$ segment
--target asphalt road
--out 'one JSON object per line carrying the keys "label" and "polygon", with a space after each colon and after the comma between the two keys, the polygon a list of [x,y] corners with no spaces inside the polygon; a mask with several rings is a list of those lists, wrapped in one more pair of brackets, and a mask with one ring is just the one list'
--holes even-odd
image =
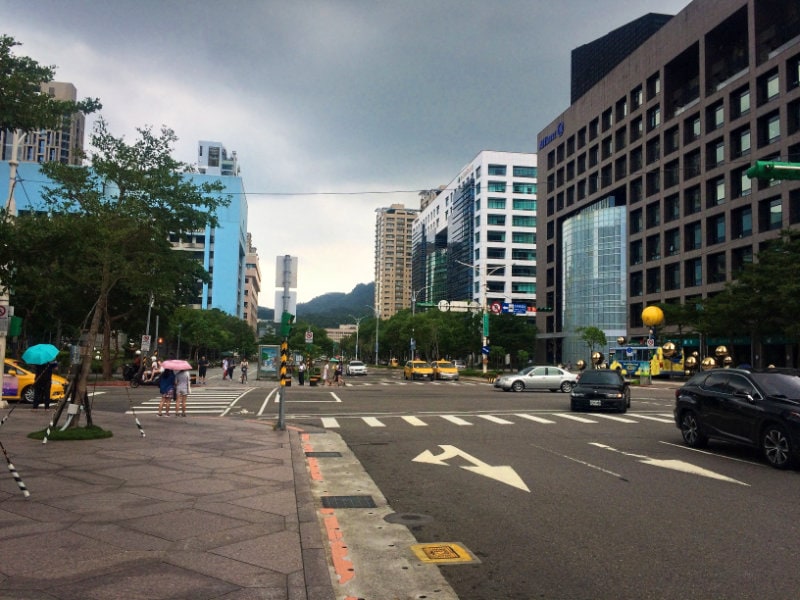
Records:
{"label": "asphalt road", "polygon": [[[439,567],[463,600],[543,598],[580,599],[795,598],[800,584],[796,561],[800,548],[795,521],[798,471],[779,472],[765,465],[750,451],[716,443],[703,453],[685,448],[671,419],[673,389],[659,386],[633,388],[631,411],[623,415],[570,414],[567,394],[543,392],[503,393],[477,382],[438,383],[401,381],[395,371],[348,379],[349,386],[337,388],[290,387],[285,391],[287,422],[304,427],[323,427],[342,436],[399,517],[406,517],[418,542],[461,543],[475,559],[468,563]],[[273,388],[216,383],[190,397],[190,410],[213,410],[228,417],[274,417],[278,409]],[[97,404],[126,407],[126,392],[95,396]],[[130,403],[147,412],[153,391],[132,390]]]}

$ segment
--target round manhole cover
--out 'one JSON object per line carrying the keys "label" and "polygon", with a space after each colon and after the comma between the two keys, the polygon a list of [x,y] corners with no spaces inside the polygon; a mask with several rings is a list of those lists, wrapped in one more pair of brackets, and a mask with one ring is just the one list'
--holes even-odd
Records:
{"label": "round manhole cover", "polygon": [[433,519],[431,516],[427,515],[411,513],[393,513],[384,517],[384,520],[390,523],[409,525],[417,525],[431,522]]}

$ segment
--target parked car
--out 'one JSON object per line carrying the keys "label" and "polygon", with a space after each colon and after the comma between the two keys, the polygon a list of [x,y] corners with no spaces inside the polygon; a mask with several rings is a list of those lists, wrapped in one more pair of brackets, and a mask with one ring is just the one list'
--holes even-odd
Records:
{"label": "parked car", "polygon": [[[20,363],[11,359],[5,359],[2,386],[2,399],[9,401],[20,401],[32,403],[34,399],[35,366],[24,366]],[[51,400],[56,401],[63,399],[68,384],[67,379],[52,373],[51,380]]]}
{"label": "parked car", "polygon": [[570,407],[572,411],[597,409],[602,410],[616,410],[624,414],[630,406],[630,391],[629,384],[618,371],[605,369],[591,369],[582,373],[576,386],[572,389]]}
{"label": "parked car", "polygon": [[730,369],[715,369],[698,373],[676,391],[675,421],[686,444],[696,448],[705,447],[711,438],[745,445],[758,449],[770,465],[779,469],[786,469],[800,462],[800,372],[793,370],[768,369],[764,370]]}
{"label": "parked car", "polygon": [[351,360],[346,367],[346,374],[349,376],[364,375],[365,377],[368,373],[367,365],[363,362],[358,360]]}
{"label": "parked car", "polygon": [[410,360],[405,363],[403,376],[405,380],[425,379],[432,380],[433,378],[433,370],[430,364],[425,361],[419,360]]}
{"label": "parked car", "polygon": [[439,360],[431,363],[435,379],[457,381],[459,378],[459,373],[457,368],[454,363],[446,360]]}
{"label": "parked car", "polygon": [[457,359],[452,362],[459,371],[465,369],[466,369],[466,364],[463,360]]}
{"label": "parked car", "polygon": [[561,391],[567,393],[571,391],[577,382],[577,375],[555,366],[529,366],[514,374],[500,376],[495,379],[494,387],[506,391],[520,392],[526,390],[538,390]]}

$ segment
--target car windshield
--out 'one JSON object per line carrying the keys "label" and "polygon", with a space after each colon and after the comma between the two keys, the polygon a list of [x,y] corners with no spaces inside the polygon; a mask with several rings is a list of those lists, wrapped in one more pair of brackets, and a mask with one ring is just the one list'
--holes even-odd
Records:
{"label": "car windshield", "polygon": [[800,376],[794,374],[774,372],[752,372],[752,378],[761,388],[766,394],[776,396],[782,396],[794,399],[800,399]]}
{"label": "car windshield", "polygon": [[582,384],[588,383],[606,385],[618,385],[620,382],[620,376],[615,371],[603,370],[590,370],[582,374],[578,382]]}
{"label": "car windshield", "polygon": [[440,368],[454,368],[454,364],[446,361],[440,361],[436,363],[439,369]]}
{"label": "car windshield", "polygon": [[429,364],[425,362],[415,362],[411,365],[415,368],[430,368]]}

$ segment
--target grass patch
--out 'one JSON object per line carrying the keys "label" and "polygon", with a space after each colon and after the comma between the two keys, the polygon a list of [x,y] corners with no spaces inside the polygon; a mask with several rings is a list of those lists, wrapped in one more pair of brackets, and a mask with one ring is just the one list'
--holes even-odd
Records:
{"label": "grass patch", "polygon": [[[55,441],[73,441],[102,439],[112,437],[113,433],[109,430],[105,430],[95,425],[90,427],[71,427],[63,431],[57,428],[53,428],[50,433],[48,440]],[[40,440],[44,439],[46,433],[46,429],[40,431],[36,431],[28,434],[29,438]]]}

